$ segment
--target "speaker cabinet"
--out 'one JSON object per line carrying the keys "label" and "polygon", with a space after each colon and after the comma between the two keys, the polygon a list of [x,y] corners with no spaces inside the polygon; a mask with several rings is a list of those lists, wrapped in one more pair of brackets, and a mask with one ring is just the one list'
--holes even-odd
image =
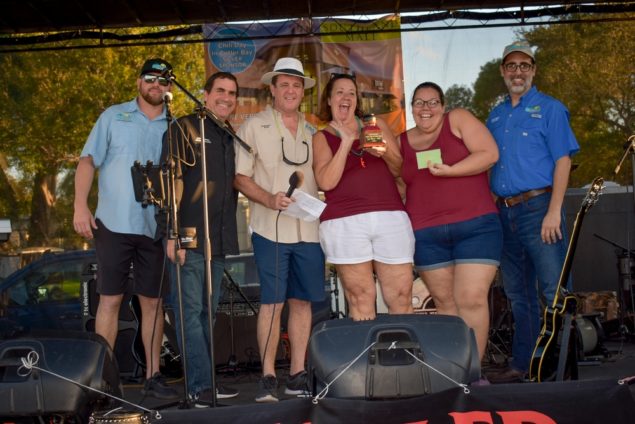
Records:
{"label": "speaker cabinet", "polygon": [[[314,328],[310,339],[308,365],[310,382],[314,395],[331,383],[326,396],[349,399],[390,399],[417,396],[436,392],[455,387],[455,383],[431,369],[432,367],[457,382],[468,383],[480,379],[480,363],[474,333],[460,318],[442,315],[389,315],[379,314],[375,320],[355,322],[349,319],[325,321]],[[335,377],[343,371],[342,375],[334,381]],[[343,370],[353,361],[349,369]]]}
{"label": "speaker cabinet", "polygon": [[89,387],[118,396],[122,395],[117,364],[112,352],[102,337],[90,332],[58,332],[34,333],[28,338],[16,339],[0,342],[0,417],[34,417],[63,416],[81,423],[96,405],[106,401],[104,396],[96,392],[90,391],[45,372],[33,369],[27,374],[22,366],[21,358],[26,357],[31,352],[35,352],[39,358],[37,366],[60,375]]}

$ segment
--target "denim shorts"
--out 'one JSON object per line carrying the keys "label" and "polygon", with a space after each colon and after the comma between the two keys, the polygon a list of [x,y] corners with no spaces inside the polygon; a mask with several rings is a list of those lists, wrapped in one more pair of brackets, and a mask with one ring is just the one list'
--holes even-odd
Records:
{"label": "denim shorts", "polygon": [[415,231],[415,252],[414,259],[416,270],[423,271],[436,269],[463,263],[484,264],[498,266],[501,258],[503,239],[502,227],[498,214],[493,213],[480,216],[469,220],[420,229]]}
{"label": "denim shorts", "polygon": [[252,237],[252,243],[261,286],[261,304],[267,304],[282,303],[287,299],[291,298],[314,302],[319,302],[325,300],[325,268],[324,255],[318,242],[279,243],[269,240],[253,232]]}

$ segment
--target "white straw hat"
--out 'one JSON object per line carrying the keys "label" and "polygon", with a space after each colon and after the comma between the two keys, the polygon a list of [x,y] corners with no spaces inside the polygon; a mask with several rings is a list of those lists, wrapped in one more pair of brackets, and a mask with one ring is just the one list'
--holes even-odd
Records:
{"label": "white straw hat", "polygon": [[265,84],[270,85],[274,76],[279,75],[287,75],[299,77],[304,79],[304,88],[307,89],[312,88],[317,82],[313,79],[305,76],[302,63],[297,58],[285,57],[277,60],[273,71],[265,73],[261,78],[261,82]]}

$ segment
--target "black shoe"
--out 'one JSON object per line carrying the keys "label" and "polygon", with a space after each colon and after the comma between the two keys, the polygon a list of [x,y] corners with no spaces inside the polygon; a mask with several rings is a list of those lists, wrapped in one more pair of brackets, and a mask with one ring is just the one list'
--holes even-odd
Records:
{"label": "black shoe", "polygon": [[273,375],[267,375],[262,377],[259,383],[259,390],[255,399],[256,402],[278,402],[278,393],[277,395],[278,383],[277,378]]}
{"label": "black shoe", "polygon": [[152,396],[158,399],[167,400],[174,400],[179,398],[179,395],[176,390],[170,387],[166,382],[164,377],[157,371],[151,378],[146,380],[143,388],[140,393],[145,396]]}
{"label": "black shoe", "polygon": [[525,372],[509,367],[498,373],[493,373],[488,375],[487,377],[490,383],[493,384],[514,383],[523,382],[525,378]]}
{"label": "black shoe", "polygon": [[289,395],[293,395],[299,397],[309,397],[311,393],[308,386],[308,377],[307,372],[303,370],[300,372],[289,376],[286,386],[285,390],[285,394]]}
{"label": "black shoe", "polygon": [[217,385],[216,390],[218,400],[219,399],[227,399],[236,397],[239,393],[239,391],[233,388],[225,386]]}

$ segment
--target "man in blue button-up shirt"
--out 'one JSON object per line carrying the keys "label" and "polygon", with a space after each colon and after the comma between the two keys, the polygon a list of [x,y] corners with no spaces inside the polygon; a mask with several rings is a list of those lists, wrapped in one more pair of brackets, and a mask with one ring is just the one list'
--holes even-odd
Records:
{"label": "man in blue button-up shirt", "polygon": [[[164,94],[170,90],[171,82],[169,76],[172,66],[162,59],[155,58],[145,61],[137,81],[138,96],[131,101],[109,107],[100,116],[90,134],[81,154],[75,177],[74,227],[76,232],[89,240],[94,237],[98,263],[97,280],[97,291],[100,295],[95,321],[95,331],[106,339],[113,349],[118,331],[118,316],[124,293],[138,294],[142,314],[141,335],[146,355],[146,382],[143,393],[163,399],[179,398],[177,392],[165,384],[159,372],[159,355],[163,337],[162,290],[168,286],[162,284],[164,256],[161,241],[154,242],[156,226],[154,206],[143,207],[135,198],[130,168],[137,161],[145,165],[149,161],[159,163],[162,145],[162,135],[168,126],[163,102]],[[97,169],[99,169],[98,192],[98,205],[94,218],[86,202]],[[134,272],[134,284],[129,288],[129,274],[132,263]]]}
{"label": "man in blue button-up shirt", "polygon": [[486,123],[498,145],[500,157],[491,174],[491,189],[498,197],[504,233],[504,245],[501,268],[505,292],[510,301],[515,324],[512,346],[513,358],[508,369],[497,375],[490,376],[491,382],[505,382],[520,381],[528,370],[531,357],[540,329],[540,295],[549,306],[553,301],[567,249],[567,238],[562,205],[571,168],[571,156],[580,149],[569,124],[569,112],[561,102],[538,91],[531,83],[537,71],[532,48],[523,40],[505,47],[500,70],[509,93],[504,101],[493,109]]}

